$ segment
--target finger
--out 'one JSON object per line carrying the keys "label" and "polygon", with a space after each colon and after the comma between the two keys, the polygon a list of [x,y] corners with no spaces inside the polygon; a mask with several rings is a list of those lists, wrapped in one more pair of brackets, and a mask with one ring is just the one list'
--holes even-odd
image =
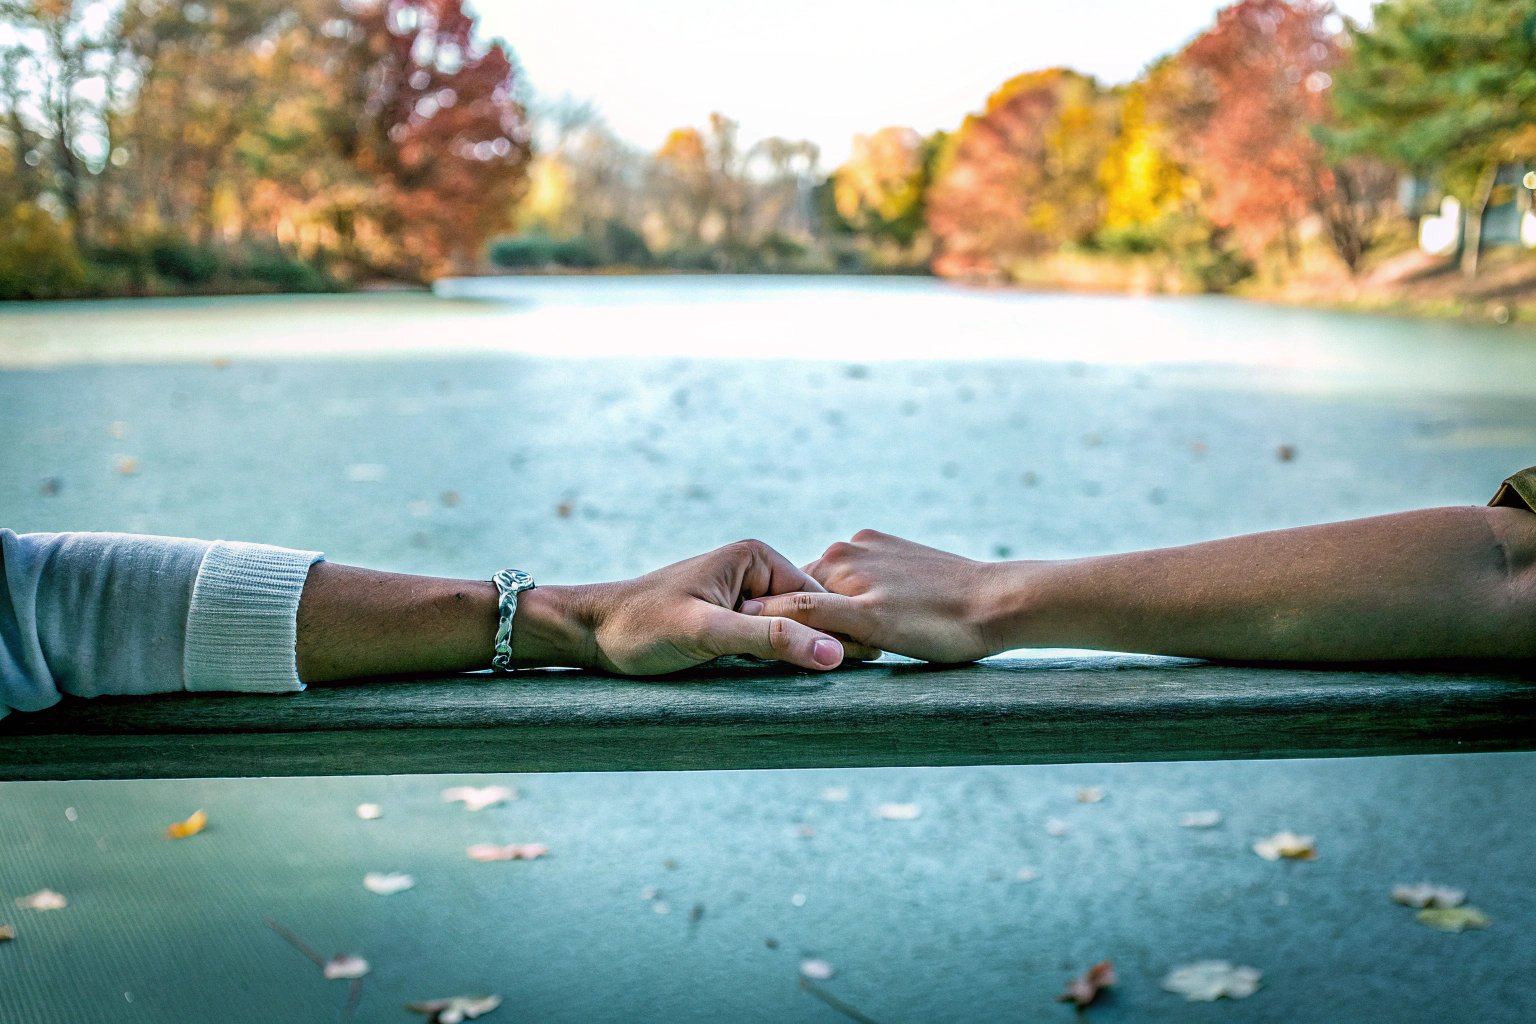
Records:
{"label": "finger", "polygon": [[845,634],[863,644],[873,635],[875,624],[874,617],[867,605],[857,599],[838,594],[797,592],[789,594],[773,595],[744,602],[740,608],[741,614],[754,615],[783,616],[818,629]]}
{"label": "finger", "polygon": [[844,660],[867,661],[876,661],[885,653],[880,649],[862,644],[847,638],[839,637],[843,647]]}
{"label": "finger", "polygon": [[801,591],[820,592],[825,590],[819,582],[805,571],[795,566],[789,559],[767,544],[759,544],[756,549],[756,554],[768,570],[769,576],[766,588],[753,592],[761,594],[780,594]]}
{"label": "finger", "polygon": [[785,661],[807,669],[824,670],[835,668],[843,661],[843,646],[840,641],[791,619],[775,616],[749,616],[719,608],[707,621],[705,644],[718,656],[748,654],[765,659]]}

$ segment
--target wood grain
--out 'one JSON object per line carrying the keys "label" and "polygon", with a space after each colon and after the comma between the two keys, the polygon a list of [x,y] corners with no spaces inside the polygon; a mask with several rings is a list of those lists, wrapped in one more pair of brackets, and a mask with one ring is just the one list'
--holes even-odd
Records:
{"label": "wood grain", "polygon": [[1083,658],[996,660],[961,667],[886,662],[815,675],[774,664],[719,663],[657,681],[626,680],[585,672],[529,671],[506,677],[471,675],[320,686],[292,695],[174,694],[152,697],[73,699],[46,711],[0,719],[0,779],[15,780],[475,772],[669,770],[1050,763],[1348,756],[1536,749],[1536,673],[1528,665],[1264,667],[1107,655]]}

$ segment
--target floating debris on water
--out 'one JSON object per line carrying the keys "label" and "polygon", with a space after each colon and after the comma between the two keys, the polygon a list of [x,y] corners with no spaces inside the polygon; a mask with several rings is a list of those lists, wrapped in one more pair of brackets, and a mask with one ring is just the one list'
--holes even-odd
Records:
{"label": "floating debris on water", "polygon": [[1216,827],[1221,821],[1223,817],[1219,811],[1211,810],[1185,812],[1181,814],[1179,822],[1180,827],[1200,829]]}
{"label": "floating debris on water", "polygon": [[1427,882],[1396,885],[1391,892],[1392,901],[1414,908],[1454,908],[1460,906],[1465,900],[1467,893],[1463,890],[1440,886]]}
{"label": "floating debris on water", "polygon": [[164,830],[164,836],[168,839],[177,839],[186,838],[201,832],[207,825],[208,817],[205,811],[199,809],[183,821],[173,823]]}
{"label": "floating debris on water", "polygon": [[64,909],[67,905],[67,900],[63,895],[48,888],[45,888],[28,896],[15,898],[15,902],[18,907],[42,911]]}
{"label": "floating debris on water", "polygon": [[1316,840],[1311,836],[1302,836],[1286,831],[1255,842],[1252,847],[1255,853],[1267,860],[1274,861],[1282,858],[1297,860],[1316,860]]}
{"label": "floating debris on water", "polygon": [[363,885],[370,891],[380,895],[391,895],[412,888],[415,883],[414,877],[408,874],[400,873],[390,873],[370,872],[365,875]]}
{"label": "floating debris on water", "polygon": [[1235,966],[1224,960],[1206,960],[1174,969],[1163,979],[1162,988],[1166,991],[1184,996],[1188,1001],[1214,1001],[1220,998],[1244,999],[1258,991],[1263,974],[1253,967]]}
{"label": "floating debris on water", "polygon": [[921,813],[921,807],[915,803],[887,803],[879,806],[876,812],[880,818],[888,820],[913,820],[919,817]]}
{"label": "floating debris on water", "polygon": [[481,788],[465,786],[450,787],[443,790],[441,796],[445,802],[463,802],[468,811],[477,811],[506,802],[517,800],[519,796],[516,790],[504,786],[494,785]]}
{"label": "floating debris on water", "polygon": [[1072,1002],[1080,1009],[1086,1007],[1096,1000],[1103,990],[1113,987],[1118,982],[1111,960],[1104,960],[1089,968],[1084,974],[1069,981],[1065,992],[1056,998],[1058,1002]]}
{"label": "floating debris on water", "polygon": [[380,805],[375,803],[365,803],[359,805],[356,809],[356,814],[358,818],[365,820],[372,820],[380,818],[382,814],[382,810]]}

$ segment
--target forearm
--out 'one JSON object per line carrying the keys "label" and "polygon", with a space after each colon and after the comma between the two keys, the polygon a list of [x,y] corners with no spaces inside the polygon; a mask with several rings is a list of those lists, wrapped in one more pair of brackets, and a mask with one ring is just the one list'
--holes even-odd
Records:
{"label": "forearm", "polygon": [[[312,566],[298,606],[296,656],[299,676],[305,683],[399,673],[479,670],[490,667],[498,621],[496,588],[491,582],[403,575],[323,562]],[[513,660],[515,666],[556,665],[578,667],[593,665],[591,632],[583,616],[582,587],[542,587],[521,593],[513,626]]]}
{"label": "forearm", "polygon": [[1076,647],[1230,659],[1331,661],[1439,657],[1536,657],[1536,514],[1509,508],[1443,508],[1240,537],[1189,546],[1067,561],[999,563],[985,582],[981,604],[982,629],[990,648]]}

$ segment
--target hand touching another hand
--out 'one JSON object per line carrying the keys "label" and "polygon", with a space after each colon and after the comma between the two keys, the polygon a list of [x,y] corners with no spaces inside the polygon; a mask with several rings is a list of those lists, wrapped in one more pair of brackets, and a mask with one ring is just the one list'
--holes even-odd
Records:
{"label": "hand touching another hand", "polygon": [[[528,591],[521,597],[513,631],[514,661],[523,664],[577,664],[629,675],[659,674],[683,669],[721,656],[746,654],[822,671],[839,666],[846,652],[843,642],[791,618],[740,614],[735,607],[744,600],[821,589],[817,582],[765,543],[750,540],[734,543],[628,581],[566,588],[552,587]],[[870,659],[879,655],[855,644],[846,646],[848,656]]]}
{"label": "hand touching another hand", "polygon": [[782,616],[818,629],[844,634],[860,644],[934,662],[956,663],[975,660],[996,653],[983,628],[989,565],[871,530],[862,530],[846,543],[835,543],[805,570],[821,587],[797,593],[772,595],[744,602],[740,610],[748,615]]}

